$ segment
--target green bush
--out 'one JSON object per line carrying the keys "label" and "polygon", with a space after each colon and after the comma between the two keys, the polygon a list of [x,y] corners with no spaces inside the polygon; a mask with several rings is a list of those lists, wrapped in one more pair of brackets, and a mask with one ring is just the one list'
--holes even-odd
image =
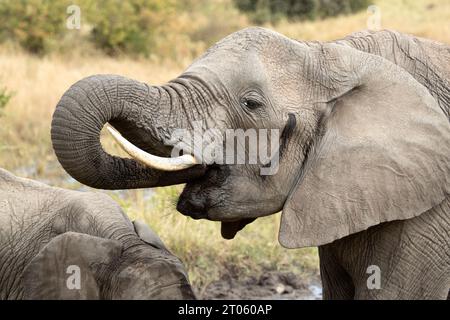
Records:
{"label": "green bush", "polygon": [[[246,17],[240,13],[231,0],[121,0],[0,0],[0,41],[11,41],[19,44],[28,51],[38,54],[44,54],[53,50],[66,51],[89,50],[94,46],[111,55],[126,54],[149,56],[178,61],[196,56],[208,46],[224,36],[246,25]],[[81,11],[81,30],[68,29],[66,25],[71,14],[67,12],[68,7],[74,4],[79,6]]]}
{"label": "green bush", "polygon": [[11,94],[5,87],[0,87],[0,117],[2,114],[3,110],[6,106],[10,100],[12,96],[12,92]]}
{"label": "green bush", "polygon": [[177,61],[197,56],[210,45],[226,35],[241,28],[245,23],[246,19],[234,6],[232,0],[143,0],[113,1],[102,0],[95,2],[88,10],[87,20],[92,25],[91,40],[104,51],[113,55],[118,53],[137,54],[146,56],[155,55],[161,58]]}
{"label": "green bush", "polygon": [[0,0],[0,41],[4,41],[8,39],[14,40],[27,50],[33,53],[41,54],[46,52],[65,30],[66,7],[69,1],[33,0]]}
{"label": "green bush", "polygon": [[365,0],[319,0],[319,5],[320,11],[319,9],[318,15],[321,17],[335,16],[341,14],[348,14],[359,11],[368,7],[371,1]]}
{"label": "green bush", "polygon": [[285,17],[291,20],[299,20],[321,18],[342,14],[346,14],[358,11],[367,7],[371,1],[368,0],[234,0],[236,7],[241,11],[248,14],[254,23],[277,22],[280,18]]}
{"label": "green bush", "polygon": [[67,8],[74,3],[81,8],[81,20],[83,33],[87,31],[86,40],[92,42],[98,47],[109,54],[126,53],[134,53],[148,55],[155,46],[155,37],[166,31],[162,28],[174,13],[175,0],[79,0],[75,2],[68,0],[0,0],[0,41],[11,40],[18,43],[24,48],[32,53],[43,54],[54,48],[58,48],[67,35],[78,31],[67,29],[66,22],[69,15]]}
{"label": "green bush", "polygon": [[148,56],[156,45],[155,40],[156,36],[164,32],[163,26],[166,20],[169,19],[174,10],[174,0],[129,0],[125,1],[115,0],[101,0],[94,2],[93,6],[88,7],[87,14],[88,22],[93,25],[91,34],[92,40],[96,45],[109,54],[126,53],[136,53]]}

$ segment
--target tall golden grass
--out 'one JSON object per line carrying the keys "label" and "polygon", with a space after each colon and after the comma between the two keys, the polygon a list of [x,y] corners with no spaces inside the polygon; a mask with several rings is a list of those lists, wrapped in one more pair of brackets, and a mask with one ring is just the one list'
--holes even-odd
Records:
{"label": "tall golden grass", "polygon": [[[444,0],[377,0],[373,3],[378,7],[380,14],[381,29],[390,29],[432,39],[450,44],[450,1]],[[368,28],[367,23],[371,13],[363,11],[350,16],[340,16],[320,21],[310,21],[295,23],[290,23],[285,21],[279,24],[276,29],[287,36],[301,40],[318,40],[327,41],[341,38],[353,32],[359,31]]]}
{"label": "tall golden grass", "polygon": [[[67,176],[58,165],[51,148],[50,135],[51,115],[60,97],[69,86],[83,77],[100,73],[114,73],[155,84],[162,83],[177,76],[187,65],[188,61],[176,61],[159,64],[145,60],[137,60],[124,57],[114,59],[97,53],[87,56],[83,54],[52,55],[39,58],[19,51],[2,48],[0,52],[0,85],[7,87],[14,95],[0,120],[0,166],[18,174],[71,188],[80,188],[79,184],[68,181]],[[244,230],[232,241],[221,240],[218,222],[193,221],[177,213],[173,207],[181,187],[157,188],[152,199],[147,198],[148,191],[136,190],[121,192],[109,192],[124,208],[131,217],[142,219],[150,224],[161,236],[170,248],[187,263],[194,284],[200,289],[223,273],[242,274],[255,274],[265,269],[312,273],[318,273],[318,257],[315,249],[289,250],[281,248],[277,241],[278,215],[259,219]],[[450,0],[376,0],[376,5],[381,9],[381,24],[383,28],[388,28],[450,43]],[[348,34],[366,28],[368,13],[362,12],[354,15],[331,18],[323,21],[290,23],[285,21],[276,26],[268,26],[292,38],[310,40],[329,40],[343,37]],[[118,152],[111,140],[104,139],[105,147],[113,152]],[[246,19],[234,23],[233,28],[238,29],[247,25]]]}

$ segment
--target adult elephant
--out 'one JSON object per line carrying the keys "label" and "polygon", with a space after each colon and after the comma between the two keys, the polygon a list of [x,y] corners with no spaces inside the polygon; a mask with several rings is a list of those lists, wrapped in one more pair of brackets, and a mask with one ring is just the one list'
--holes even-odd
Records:
{"label": "adult elephant", "polygon": [[0,299],[193,299],[194,295],[188,281],[187,273],[181,261],[170,253],[156,234],[144,223],[137,221],[131,222],[116,203],[107,196],[102,194],[79,192],[51,187],[35,181],[16,177],[0,168]]}
{"label": "adult elephant", "polygon": [[[364,32],[333,42],[299,42],[263,28],[249,28],[232,34],[212,47],[177,78],[162,86],[152,86],[119,76],[97,75],[79,81],[64,94],[55,111],[52,126],[53,146],[61,164],[77,180],[93,187],[108,189],[138,188],[187,183],[178,203],[178,210],[191,217],[222,221],[222,236],[231,238],[248,223],[259,217],[282,211],[279,239],[282,245],[289,248],[319,246],[324,298],[446,298],[450,285],[450,123],[450,46],[390,31]],[[281,131],[278,171],[273,175],[260,175],[260,169],[272,163],[235,165],[195,164],[199,162],[198,150],[190,143],[185,144],[183,157],[167,159],[174,144],[173,133],[175,129],[192,129],[194,121],[201,121],[203,128],[277,129]],[[121,133],[114,135],[135,159],[123,159],[104,153],[99,141],[99,132],[107,121]],[[368,285],[366,271],[381,272],[381,285]]]}

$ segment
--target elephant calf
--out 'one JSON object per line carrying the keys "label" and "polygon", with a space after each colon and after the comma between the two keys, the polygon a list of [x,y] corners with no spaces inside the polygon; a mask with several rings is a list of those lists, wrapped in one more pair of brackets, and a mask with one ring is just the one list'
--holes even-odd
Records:
{"label": "elephant calf", "polygon": [[103,194],[78,192],[55,188],[27,179],[18,178],[0,168],[0,299],[190,299],[195,298],[190,286],[186,271],[181,261],[169,252],[155,233],[143,223],[137,221],[131,222],[116,203]]}

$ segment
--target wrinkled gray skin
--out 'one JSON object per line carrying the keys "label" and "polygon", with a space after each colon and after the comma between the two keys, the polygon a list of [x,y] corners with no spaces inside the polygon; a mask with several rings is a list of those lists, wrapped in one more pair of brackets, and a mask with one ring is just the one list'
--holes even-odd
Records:
{"label": "wrinkled gray skin", "polygon": [[[108,189],[138,188],[187,183],[178,203],[178,210],[191,217],[222,221],[222,236],[231,238],[248,223],[259,217],[282,211],[279,239],[283,246],[291,248],[319,246],[325,298],[366,298],[409,299],[446,298],[450,285],[450,123],[450,46],[436,42],[390,31],[362,32],[334,42],[298,42],[266,29],[248,28],[230,35],[211,48],[177,78],[162,86],[150,86],[120,76],[98,75],[81,80],[67,91],[58,104],[52,123],[52,142],[59,160],[68,173],[81,182],[94,187]],[[143,167],[133,160],[114,157],[105,153],[99,144],[99,132],[107,121],[134,144],[147,151],[160,156],[170,156],[170,136],[174,129],[191,127],[194,120],[202,120],[205,128],[266,128],[289,132],[281,141],[282,149],[278,173],[271,176],[260,176],[260,165],[201,165],[178,172],[163,172]],[[372,264],[381,268],[381,290],[368,290],[366,270]]]}
{"label": "wrinkled gray skin", "polygon": [[[155,233],[144,223],[137,221],[131,222],[116,203],[104,194],[78,192],[55,188],[27,179],[18,178],[0,168],[0,299],[193,299],[194,295],[190,287],[186,271],[180,260],[169,252]],[[76,284],[73,279],[75,272],[72,266],[78,266],[81,277],[80,289],[69,289],[67,283]]]}

